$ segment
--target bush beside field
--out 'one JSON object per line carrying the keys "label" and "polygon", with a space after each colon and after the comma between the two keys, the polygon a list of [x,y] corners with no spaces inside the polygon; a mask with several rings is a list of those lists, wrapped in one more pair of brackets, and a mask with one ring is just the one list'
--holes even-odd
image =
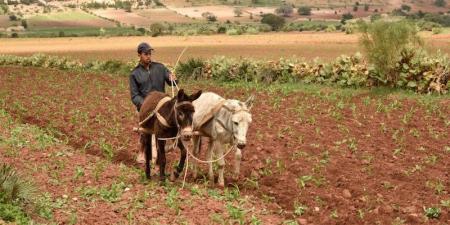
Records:
{"label": "bush beside field", "polygon": [[[383,80],[384,75],[372,65],[363,60],[360,54],[349,56],[343,55],[328,63],[315,62],[310,63],[297,59],[282,59],[274,61],[262,61],[247,59],[238,59],[222,57],[217,57],[207,60],[191,58],[185,62],[181,62],[174,68],[170,66],[181,79],[212,79],[222,81],[230,81],[264,83],[290,83],[294,82],[338,85],[344,87],[362,87],[385,86],[412,90],[418,93],[447,93],[449,89],[450,67],[450,61],[445,54],[429,55],[425,51],[406,59],[402,58],[396,64],[395,68],[399,78],[395,83],[388,83]],[[78,61],[56,56],[51,56],[39,54],[28,57],[5,55],[0,55],[0,65],[30,66],[68,70],[81,70],[85,71],[113,73],[128,76],[130,71],[136,66],[137,62],[124,62],[112,60],[106,61],[93,61],[84,64]]]}

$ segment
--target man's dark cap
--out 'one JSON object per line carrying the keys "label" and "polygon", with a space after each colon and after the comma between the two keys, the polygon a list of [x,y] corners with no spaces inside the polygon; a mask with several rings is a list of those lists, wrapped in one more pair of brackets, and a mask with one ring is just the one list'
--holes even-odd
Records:
{"label": "man's dark cap", "polygon": [[138,54],[150,52],[151,50],[155,50],[148,44],[149,43],[143,42],[139,44],[137,48],[137,50]]}

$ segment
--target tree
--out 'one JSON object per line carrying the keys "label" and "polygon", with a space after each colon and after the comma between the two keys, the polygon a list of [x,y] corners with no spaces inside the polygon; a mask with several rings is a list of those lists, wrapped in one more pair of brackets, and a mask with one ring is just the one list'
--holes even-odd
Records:
{"label": "tree", "polygon": [[410,49],[415,49],[422,44],[422,42],[417,32],[415,25],[407,21],[391,22],[379,20],[371,24],[360,24],[360,29],[362,32],[360,43],[364,50],[370,63],[373,64],[380,75],[380,80],[388,84],[395,85],[400,75],[394,70],[395,66],[399,61],[401,57],[401,53],[405,50]]}
{"label": "tree", "polygon": [[402,10],[405,11],[409,12],[411,9],[411,7],[410,6],[406,4],[402,4],[401,7]]}
{"label": "tree", "polygon": [[302,15],[307,16],[311,15],[311,7],[306,6],[302,6],[300,7],[299,7],[297,11],[299,15]]}
{"label": "tree", "polygon": [[272,14],[266,14],[262,16],[261,23],[267,24],[271,27],[273,31],[278,30],[283,27],[283,26],[285,23],[285,19],[282,17]]}
{"label": "tree", "polygon": [[21,25],[26,29],[28,28],[28,25],[27,20],[22,19],[21,21]]}
{"label": "tree", "polygon": [[353,15],[350,13],[346,13],[342,15],[341,22],[343,24],[345,24],[347,20],[349,20],[353,19]]}
{"label": "tree", "polygon": [[377,20],[381,19],[381,15],[379,14],[372,14],[370,17],[371,22],[373,22]]}
{"label": "tree", "polygon": [[217,18],[213,13],[209,12],[204,12],[203,14],[202,12],[202,17],[206,18],[208,21],[213,22],[217,21]]}
{"label": "tree", "polygon": [[369,6],[370,5],[366,4],[364,6],[364,11],[367,11],[365,12],[369,11]]}
{"label": "tree", "polygon": [[154,23],[150,25],[150,31],[152,36],[155,37],[160,35],[163,34],[165,28],[164,27],[161,23]]}
{"label": "tree", "polygon": [[447,3],[446,2],[445,0],[435,0],[435,3],[434,4],[439,7],[445,7]]}
{"label": "tree", "polygon": [[285,17],[289,17],[293,12],[293,8],[292,6],[287,4],[284,4],[282,5],[274,11],[276,12],[276,13]]}
{"label": "tree", "polygon": [[234,13],[236,17],[240,17],[243,13],[241,8],[237,7],[234,8]]}
{"label": "tree", "polygon": [[358,11],[358,6],[356,5],[354,5],[353,10],[354,12]]}
{"label": "tree", "polygon": [[17,21],[18,19],[16,15],[13,14],[9,16],[10,21]]}

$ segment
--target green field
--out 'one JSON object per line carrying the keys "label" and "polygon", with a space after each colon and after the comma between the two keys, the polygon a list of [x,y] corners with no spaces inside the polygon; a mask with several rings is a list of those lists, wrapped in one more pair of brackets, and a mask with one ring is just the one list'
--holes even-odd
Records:
{"label": "green field", "polygon": [[85,27],[63,27],[61,28],[33,28],[23,33],[19,34],[20,36],[25,37],[71,37],[104,36],[137,36],[142,35],[142,33],[129,27],[113,27],[107,28]]}

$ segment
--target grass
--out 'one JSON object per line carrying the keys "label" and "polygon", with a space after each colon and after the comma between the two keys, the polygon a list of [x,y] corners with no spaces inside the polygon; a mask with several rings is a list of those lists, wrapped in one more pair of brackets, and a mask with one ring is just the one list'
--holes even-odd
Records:
{"label": "grass", "polygon": [[46,28],[31,28],[25,32],[18,34],[22,37],[34,38],[41,37],[53,38],[54,37],[83,37],[112,36],[129,36],[131,35],[136,36],[142,35],[142,33],[130,27],[107,27],[103,28],[93,27],[63,27],[53,28],[50,27]]}

